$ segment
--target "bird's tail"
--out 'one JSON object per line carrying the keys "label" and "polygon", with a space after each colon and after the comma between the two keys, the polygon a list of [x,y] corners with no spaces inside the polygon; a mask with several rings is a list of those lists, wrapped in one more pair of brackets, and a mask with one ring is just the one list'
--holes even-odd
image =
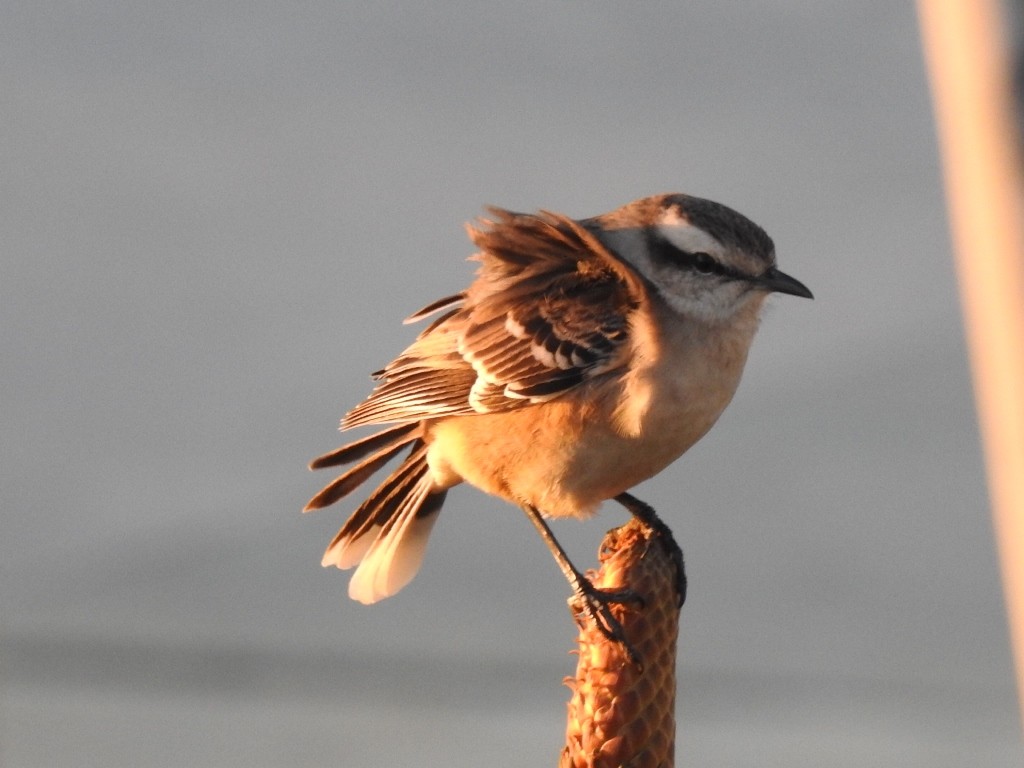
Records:
{"label": "bird's tail", "polygon": [[411,451],[399,467],[363,502],[342,527],[325,552],[321,564],[346,569],[359,565],[349,584],[349,597],[367,605],[394,594],[412,580],[421,565],[428,538],[446,495],[446,490],[436,490],[430,477],[426,457],[427,449],[418,423],[395,426],[344,446],[311,462],[311,470],[358,462],[329,484],[308,502],[304,511],[319,509],[334,503],[349,494],[407,446]]}

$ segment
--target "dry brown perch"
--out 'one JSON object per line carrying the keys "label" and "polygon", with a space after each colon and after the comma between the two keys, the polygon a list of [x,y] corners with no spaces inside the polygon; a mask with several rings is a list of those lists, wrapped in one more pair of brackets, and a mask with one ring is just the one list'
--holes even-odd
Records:
{"label": "dry brown perch", "polygon": [[613,611],[643,663],[642,669],[631,663],[624,648],[608,639],[582,616],[578,608],[570,603],[581,629],[578,636],[579,658],[575,679],[565,678],[573,692],[568,707],[566,742],[559,764],[560,768],[671,768],[674,764],[675,719],[675,666],[679,616],[674,565],[660,544],[657,535],[635,518],[625,525],[609,532],[601,544],[599,572],[588,574],[595,586],[604,589],[630,589],[643,598],[643,606],[628,604],[613,606]]}

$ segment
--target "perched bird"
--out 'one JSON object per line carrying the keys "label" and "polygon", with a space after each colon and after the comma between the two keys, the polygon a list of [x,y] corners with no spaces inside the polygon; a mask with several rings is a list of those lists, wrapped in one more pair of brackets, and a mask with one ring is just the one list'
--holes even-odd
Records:
{"label": "perched bird", "polygon": [[464,482],[522,507],[544,536],[588,612],[612,636],[618,628],[606,605],[629,597],[597,591],[568,560],[547,527],[543,517],[589,517],[604,500],[615,499],[666,533],[651,509],[626,491],[662,470],[709,431],[735,393],[767,294],[775,292],[813,298],[805,285],[777,269],[773,242],[759,226],[725,205],[680,193],[642,198],[601,216],[576,221],[555,213],[522,214],[496,209],[467,229],[481,267],[467,290],[434,302],[405,320],[409,323],[443,311],[405,351],[375,375],[376,389],[342,419],[342,429],[387,424],[382,430],[313,460],[311,469],[353,464],[307,503],[307,512],[342,500],[405,448],[407,456],[353,513],[326,550],[322,565],[356,569],[348,587],[350,597],[369,604],[396,593],[415,576],[448,488]]}

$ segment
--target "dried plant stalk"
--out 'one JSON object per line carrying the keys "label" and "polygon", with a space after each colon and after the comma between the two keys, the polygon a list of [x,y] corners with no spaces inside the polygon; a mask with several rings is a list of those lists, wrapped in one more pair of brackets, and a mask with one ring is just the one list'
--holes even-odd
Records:
{"label": "dried plant stalk", "polygon": [[560,768],[671,768],[674,764],[675,720],[675,668],[679,613],[674,566],[654,532],[635,519],[607,534],[601,546],[599,572],[588,574],[596,587],[610,590],[629,589],[643,598],[643,605],[627,604],[613,606],[613,612],[622,625],[629,641],[642,660],[642,667],[631,662],[624,647],[609,640],[581,614],[577,606],[572,606],[581,630],[578,635],[579,659],[575,679],[565,678],[573,692],[568,707],[566,742],[560,761]]}

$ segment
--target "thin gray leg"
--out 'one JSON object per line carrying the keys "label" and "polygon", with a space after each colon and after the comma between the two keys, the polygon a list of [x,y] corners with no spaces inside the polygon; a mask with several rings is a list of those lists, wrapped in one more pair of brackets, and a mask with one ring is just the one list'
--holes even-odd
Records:
{"label": "thin gray leg", "polygon": [[609,605],[629,602],[642,603],[641,597],[629,590],[602,590],[595,587],[572,563],[541,514],[537,509],[529,505],[523,505],[523,509],[547,545],[573,590],[585,615],[592,620],[605,637],[622,645],[634,663],[640,664],[639,657],[627,640],[622,626],[612,613]]}

